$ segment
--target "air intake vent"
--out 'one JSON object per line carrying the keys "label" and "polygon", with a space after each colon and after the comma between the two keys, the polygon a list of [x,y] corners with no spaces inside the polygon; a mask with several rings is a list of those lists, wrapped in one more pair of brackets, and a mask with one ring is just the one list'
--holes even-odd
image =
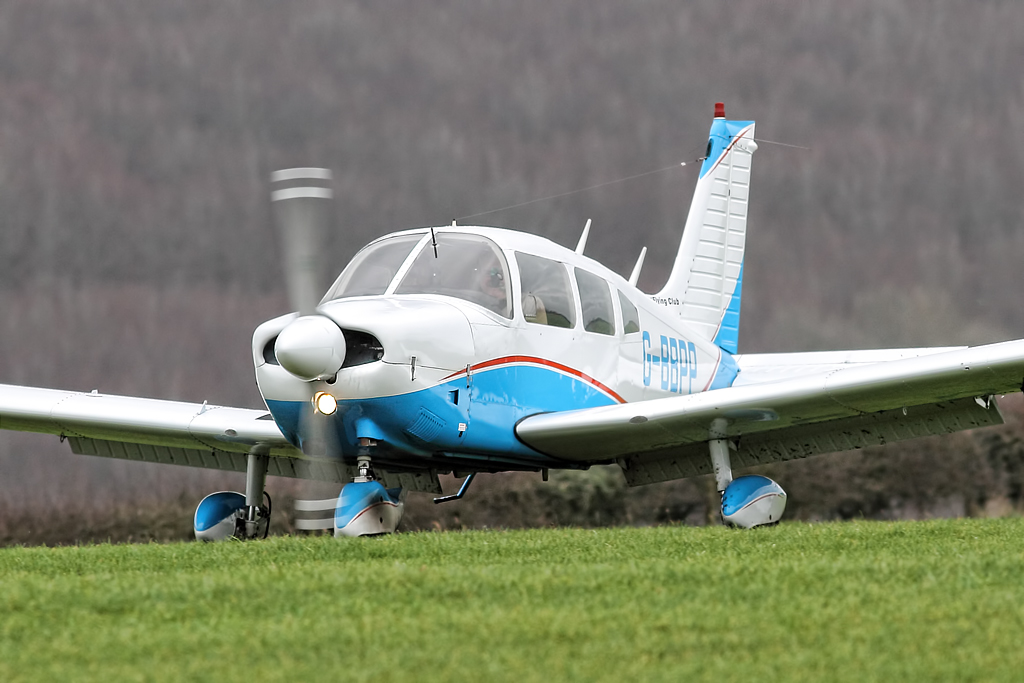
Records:
{"label": "air intake vent", "polygon": [[342,368],[352,367],[382,360],[384,353],[384,348],[376,337],[364,332],[354,330],[342,329],[346,342],[346,355]]}
{"label": "air intake vent", "polygon": [[277,335],[265,344],[262,354],[266,363],[274,365],[280,365],[276,357],[275,351],[275,347],[277,339]]}

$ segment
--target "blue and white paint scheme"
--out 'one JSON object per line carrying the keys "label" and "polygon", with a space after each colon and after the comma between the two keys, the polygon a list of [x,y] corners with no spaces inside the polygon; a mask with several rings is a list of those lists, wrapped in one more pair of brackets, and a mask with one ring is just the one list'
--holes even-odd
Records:
{"label": "blue and white paint scheme", "polygon": [[[321,297],[322,225],[332,180],[324,169],[291,169],[274,173],[273,204],[283,231],[284,263],[293,311],[257,327],[251,346],[256,377],[267,411],[0,385],[0,428],[58,434],[78,453],[247,472],[243,506],[233,508],[238,535],[252,538],[270,510],[261,505],[266,475],[314,479],[342,484],[341,495],[325,504],[335,515],[304,527],[332,529],[340,536],[386,533],[397,529],[403,508],[398,490],[441,493],[438,475],[618,465],[630,486],[711,474],[723,496],[723,519],[741,526],[775,523],[786,505],[783,489],[764,477],[732,477],[732,469],[1001,423],[993,396],[1018,391],[1024,378],[1024,340],[974,347],[769,354],[739,354],[739,332],[755,123],[728,119],[719,103],[674,265],[663,289],[647,295],[635,286],[643,255],[627,280],[584,254],[590,223],[574,250],[536,235],[495,227],[455,224],[403,230],[379,238],[360,251]],[[220,534],[227,519],[209,510],[239,504],[237,497],[201,504],[196,517],[196,537]]]}

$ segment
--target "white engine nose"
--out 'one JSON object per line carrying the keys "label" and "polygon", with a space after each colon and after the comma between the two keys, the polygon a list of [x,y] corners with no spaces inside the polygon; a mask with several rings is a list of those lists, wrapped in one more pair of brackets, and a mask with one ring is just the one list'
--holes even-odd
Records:
{"label": "white engine nose", "polygon": [[346,350],[346,342],[342,331],[328,318],[318,315],[299,317],[281,331],[275,344],[275,355],[281,366],[290,373],[304,380],[328,379],[338,372],[344,362]]}

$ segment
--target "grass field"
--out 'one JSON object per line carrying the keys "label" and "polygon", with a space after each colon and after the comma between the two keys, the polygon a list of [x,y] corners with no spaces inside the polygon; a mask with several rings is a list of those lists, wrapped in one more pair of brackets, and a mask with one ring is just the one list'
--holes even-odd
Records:
{"label": "grass field", "polygon": [[1019,680],[1024,670],[1024,519],[891,523],[788,524],[753,531],[681,527],[402,534],[384,538],[341,541],[326,537],[285,537],[250,543],[98,546],[0,549],[0,680],[297,680],[810,680]]}

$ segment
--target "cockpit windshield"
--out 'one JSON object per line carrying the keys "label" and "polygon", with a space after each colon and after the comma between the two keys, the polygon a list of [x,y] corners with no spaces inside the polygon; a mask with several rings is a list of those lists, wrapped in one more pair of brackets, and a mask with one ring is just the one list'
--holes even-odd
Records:
{"label": "cockpit windshield", "polygon": [[430,242],[425,243],[416,259],[396,290],[395,294],[438,294],[460,298],[480,305],[506,318],[511,318],[511,289],[507,263],[501,251],[491,240],[477,235],[446,233],[436,234],[436,258],[434,248]]}
{"label": "cockpit windshield", "polygon": [[392,280],[416,244],[423,238],[423,234],[414,234],[385,239],[370,245],[358,252],[322,300],[327,301],[347,297],[378,295],[384,294]]}

